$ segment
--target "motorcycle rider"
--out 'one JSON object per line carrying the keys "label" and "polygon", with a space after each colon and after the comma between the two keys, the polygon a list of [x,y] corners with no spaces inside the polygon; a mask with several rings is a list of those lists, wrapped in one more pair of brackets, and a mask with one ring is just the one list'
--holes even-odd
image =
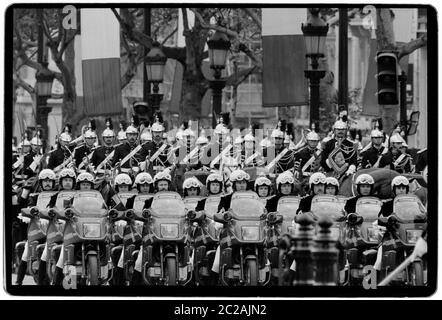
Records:
{"label": "motorcycle rider", "polygon": [[[206,187],[208,191],[209,197],[212,196],[220,196],[223,192],[223,177],[218,173],[212,173],[207,177],[206,182]],[[195,210],[196,211],[200,211],[205,209],[206,198],[199,200]]]}
{"label": "motorcycle rider", "polygon": [[244,171],[240,169],[236,170],[234,170],[230,175],[230,180],[232,184],[233,193],[230,194],[222,197],[218,206],[218,213],[222,210],[226,211],[230,209],[230,205],[232,196],[235,192],[246,191],[247,189],[250,178],[249,174],[248,174]]}
{"label": "motorcycle rider", "polygon": [[339,187],[340,187],[339,183],[337,179],[333,177],[327,177],[325,183],[325,194],[334,195],[338,195],[339,191]]}
{"label": "motorcycle rider", "polygon": [[[76,175],[74,170],[70,168],[65,168],[60,172],[59,177],[59,192],[53,195],[48,205],[48,208],[52,208],[55,207],[56,201],[60,191],[69,191],[75,189],[75,183]],[[46,277],[47,273],[46,269],[48,244],[47,246],[47,242],[40,260],[40,263],[38,271],[38,275],[39,283],[47,284]],[[55,285],[61,285],[63,278],[63,269],[56,267],[54,274],[54,281]],[[64,226],[64,221],[60,220],[60,221]]]}
{"label": "motorcycle rider", "polygon": [[284,196],[288,196],[293,195],[294,189],[294,178],[292,174],[288,171],[281,174],[277,177],[276,182],[277,194],[271,198],[267,201],[266,208],[268,212],[276,212],[279,199]]}
{"label": "motorcycle rider", "polygon": [[188,177],[183,183],[183,196],[184,198],[189,197],[199,196],[201,191],[201,184],[197,178],[195,177]]}
{"label": "motorcycle rider", "polygon": [[[321,164],[325,172],[333,172],[339,176],[345,173],[347,176],[355,173],[357,165],[357,147],[346,137],[347,123],[341,120],[337,120],[334,125],[334,129],[335,137],[327,141],[324,146],[322,153]],[[336,155],[336,161],[330,157],[329,157],[332,153]],[[338,163],[338,156],[340,156],[342,163]]]}
{"label": "motorcycle rider", "polygon": [[383,216],[387,217],[393,213],[393,209],[394,199],[397,195],[409,194],[409,180],[405,177],[401,175],[394,177],[391,183],[391,188],[393,195],[393,199],[384,202],[379,213],[379,216]]}
{"label": "motorcycle rider", "polygon": [[255,181],[254,185],[254,189],[255,191],[261,199],[268,199],[271,195],[271,184],[272,186],[271,180],[264,176],[259,176]]}
{"label": "motorcycle rider", "polygon": [[[38,176],[39,187],[40,191],[50,191],[54,190],[55,186],[56,176],[54,172],[50,169],[43,169]],[[19,266],[18,267],[16,282],[17,285],[21,285],[27,270],[27,263],[28,259],[29,245],[28,241],[26,241],[24,249]],[[25,186],[21,195],[18,199],[19,204],[23,207],[29,207],[33,206],[37,203],[38,193],[29,196],[30,190],[30,186],[26,185]],[[40,224],[47,224],[47,220],[42,220]]]}
{"label": "motorcycle rider", "polygon": [[347,214],[354,213],[355,213],[356,209],[356,203],[359,198],[366,196],[372,196],[374,192],[374,186],[375,182],[372,176],[368,174],[361,174],[356,178],[355,182],[356,188],[358,194],[354,197],[347,200],[344,209]]}
{"label": "motorcycle rider", "polygon": [[362,158],[361,165],[362,169],[374,167],[377,162],[379,166],[379,161],[385,149],[383,145],[383,140],[384,136],[382,132],[377,129],[372,130],[370,135],[371,137],[371,147],[361,153]]}
{"label": "motorcycle rider", "polygon": [[311,208],[311,203],[314,196],[320,194],[324,194],[326,181],[326,177],[323,173],[319,172],[316,172],[311,175],[309,179],[309,185],[310,195],[307,196],[301,199],[298,210],[297,209],[297,214],[301,213],[310,212]]}

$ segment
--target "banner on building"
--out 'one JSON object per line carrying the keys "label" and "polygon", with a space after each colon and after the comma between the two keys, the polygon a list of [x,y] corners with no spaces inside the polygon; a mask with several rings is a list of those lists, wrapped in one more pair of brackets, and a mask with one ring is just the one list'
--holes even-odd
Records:
{"label": "banner on building", "polygon": [[84,105],[85,114],[89,116],[120,114],[123,110],[121,95],[120,60],[120,28],[119,23],[114,14],[110,8],[97,8],[95,9],[81,9],[81,39],[82,69]]}
{"label": "banner on building", "polygon": [[304,72],[307,68],[307,60],[305,56],[305,44],[303,34],[301,28],[301,24],[307,21],[307,8],[264,8],[262,11],[262,35],[263,57],[263,82],[262,97],[263,107],[271,107],[305,105],[308,103],[308,81],[304,76]]}

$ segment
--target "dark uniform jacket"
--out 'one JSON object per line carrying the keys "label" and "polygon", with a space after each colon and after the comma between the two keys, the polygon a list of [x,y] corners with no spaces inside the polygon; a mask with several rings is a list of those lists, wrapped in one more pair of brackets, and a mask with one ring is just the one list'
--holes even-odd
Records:
{"label": "dark uniform jacket", "polygon": [[[312,156],[314,156],[317,151],[317,149],[312,149],[308,146],[306,146],[294,154],[294,161],[300,164],[296,164],[298,165],[298,171],[302,173],[301,171],[305,164],[310,160]],[[312,173],[319,171],[321,155],[320,153],[315,160],[306,168],[305,172]]]}
{"label": "dark uniform jacket", "polygon": [[230,209],[231,200],[233,193],[222,197],[221,196],[220,202],[218,206],[217,212],[221,212],[219,211],[224,208],[225,212],[226,211]]}
{"label": "dark uniform jacket", "polygon": [[22,172],[22,174],[27,176],[28,178],[31,177],[36,176],[37,173],[33,171],[30,167],[34,160],[34,156],[36,156],[36,154],[32,151],[30,152],[24,156],[24,162]]}
{"label": "dark uniform jacket", "polygon": [[[155,160],[149,161],[149,165],[148,172],[151,174],[155,174],[155,173],[163,170],[167,167],[171,166],[174,162],[175,156],[171,153],[172,149],[171,145],[166,143],[166,147]],[[163,146],[164,142],[160,142],[159,145],[152,141],[148,141],[150,142],[145,143],[139,153],[139,157],[141,161],[145,161],[147,156],[151,157]]]}
{"label": "dark uniform jacket", "polygon": [[[128,142],[123,143],[123,144],[116,147],[114,155],[112,159],[112,166],[114,167],[116,163],[120,161],[128,155],[131,151],[137,147],[137,143],[131,146]],[[140,151],[127,161],[120,167],[125,168],[132,168],[132,166],[136,166],[138,162],[135,162],[141,160],[140,154],[141,150]],[[134,157],[136,161],[133,160]]]}
{"label": "dark uniform jacket", "polygon": [[87,147],[85,144],[75,149],[74,152],[75,166],[78,168],[81,163],[82,162],[84,157],[88,157],[89,155],[93,150],[93,148],[91,148]]}
{"label": "dark uniform jacket", "polygon": [[114,146],[106,147],[108,146],[99,146],[94,152],[91,158],[91,162],[95,168],[104,161],[105,158],[114,150]]}
{"label": "dark uniform jacket", "polygon": [[385,147],[382,146],[378,149],[373,146],[370,148],[362,153],[362,158],[361,165],[362,169],[371,168],[378,160],[385,148]]}
{"label": "dark uniform jacket", "polygon": [[382,156],[379,165],[380,169],[386,167],[396,171],[399,173],[410,173],[411,171],[411,156],[407,153],[404,158],[401,160],[399,164],[395,165],[396,160],[403,154],[400,152],[398,152],[394,156],[390,149],[388,152],[383,155]]}
{"label": "dark uniform jacket", "polygon": [[[275,167],[276,173],[281,173],[285,171],[289,170],[294,167],[294,163],[295,153],[293,150],[288,150],[288,152],[276,163]],[[283,147],[278,150],[275,151],[275,146],[271,146],[263,149],[263,155],[266,159],[266,165],[267,165],[273,161],[285,148]]]}
{"label": "dark uniform jacket", "polygon": [[[340,150],[344,157],[345,161],[349,166],[352,165],[357,166],[357,149],[353,143],[347,139],[343,139],[343,140],[340,146]],[[334,138],[325,143],[324,148],[322,152],[321,165],[324,169],[325,172],[332,172],[333,168],[329,167],[326,162],[327,159],[331,152],[336,148],[338,144],[338,139]]]}
{"label": "dark uniform jacket", "polygon": [[269,199],[267,200],[266,204],[266,208],[267,212],[275,212],[277,211],[277,207],[279,199],[283,196],[280,194],[276,194],[278,195],[275,195]]}
{"label": "dark uniform jacket", "polygon": [[383,204],[379,213],[379,216],[382,216],[387,217],[393,213],[393,207],[394,199],[392,199],[383,203]]}
{"label": "dark uniform jacket", "polygon": [[70,157],[71,153],[66,149],[63,147],[58,147],[57,149],[51,152],[49,158],[47,168],[52,169],[56,168],[57,167],[63,163],[66,159]]}
{"label": "dark uniform jacket", "polygon": [[303,198],[302,198],[299,204],[299,208],[297,210],[297,214],[308,212],[311,210],[311,206],[312,200],[315,195],[309,195]]}
{"label": "dark uniform jacket", "polygon": [[358,195],[354,197],[347,200],[345,204],[344,209],[347,214],[354,213],[355,213],[356,209],[356,204],[358,199],[362,197],[361,195]]}

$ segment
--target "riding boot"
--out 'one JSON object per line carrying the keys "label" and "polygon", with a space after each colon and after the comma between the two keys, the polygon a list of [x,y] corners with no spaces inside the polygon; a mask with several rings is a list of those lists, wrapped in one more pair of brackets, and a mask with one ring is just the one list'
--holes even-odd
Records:
{"label": "riding boot", "polygon": [[211,286],[218,286],[219,284],[219,274],[211,270],[208,272],[210,273],[209,284]]}
{"label": "riding boot", "polygon": [[53,285],[56,286],[61,286],[63,283],[64,276],[62,268],[56,267],[54,273],[53,278],[54,280]]}
{"label": "riding boot", "polygon": [[139,286],[143,285],[143,281],[141,273],[135,270],[133,272],[132,278],[130,284],[132,286]]}
{"label": "riding boot", "polygon": [[293,284],[295,280],[296,272],[294,270],[290,269],[289,270],[286,280],[287,280],[287,285],[289,286],[293,286]]}
{"label": "riding boot", "polygon": [[124,284],[124,269],[122,268],[116,267],[115,269],[114,267],[114,272],[112,282],[114,286],[123,286]]}
{"label": "riding boot", "polygon": [[39,264],[38,273],[38,279],[37,284],[40,285],[49,285],[49,282],[47,276],[47,271],[46,269],[47,265],[46,261],[40,260]]}
{"label": "riding boot", "polygon": [[18,268],[16,281],[16,285],[22,285],[23,280],[26,274],[27,268],[27,261],[25,261],[21,260],[19,265]]}

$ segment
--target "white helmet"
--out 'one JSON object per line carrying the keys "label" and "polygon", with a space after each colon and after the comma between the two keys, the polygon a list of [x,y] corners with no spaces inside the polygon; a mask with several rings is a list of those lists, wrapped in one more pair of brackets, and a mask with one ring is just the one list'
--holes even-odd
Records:
{"label": "white helmet", "polygon": [[91,173],[85,172],[78,174],[77,181],[75,182],[79,183],[84,182],[88,182],[92,183],[94,182],[94,178]]}
{"label": "white helmet", "polygon": [[53,170],[49,169],[44,169],[39,173],[38,178],[39,180],[43,180],[47,179],[52,180],[56,180],[56,176]]}
{"label": "white helmet", "polygon": [[220,135],[225,135],[229,134],[229,129],[223,124],[218,124],[215,128],[214,133]]}
{"label": "white helmet", "polygon": [[209,183],[212,182],[219,182],[222,186],[223,182],[223,177],[218,173],[213,173],[209,175],[206,180],[206,187],[209,188]]}
{"label": "white helmet", "polygon": [[391,186],[392,190],[395,186],[399,186],[401,185],[405,186],[409,186],[409,182],[407,178],[403,176],[399,175],[392,179]]}
{"label": "white helmet", "polygon": [[103,138],[107,137],[111,137],[111,138],[115,137],[115,132],[112,130],[108,128],[104,130],[102,134],[102,135]]}
{"label": "white helmet", "polygon": [[171,176],[167,171],[161,171],[163,172],[158,172],[154,177],[154,181],[155,183],[161,180],[166,180],[170,182],[172,181]]}
{"label": "white helmet", "polygon": [[404,141],[400,135],[398,134],[393,135],[390,139],[390,142],[393,143],[403,143]]}
{"label": "white helmet", "polygon": [[309,179],[309,185],[324,184],[326,183],[326,177],[323,173],[319,172],[316,172],[312,174]]}
{"label": "white helmet", "polygon": [[64,179],[62,178],[69,177],[75,179],[76,175],[74,170],[69,168],[64,168],[59,174],[59,180]]}
{"label": "white helmet", "polygon": [[198,138],[195,143],[198,145],[205,144],[207,144],[209,142],[207,138],[208,137],[202,136],[198,137]]}
{"label": "white helmet", "polygon": [[161,132],[165,130],[163,125],[159,122],[156,122],[152,125],[151,130],[153,132]]}
{"label": "white helmet", "polygon": [[264,148],[271,147],[272,145],[271,141],[270,140],[266,138],[267,139],[263,139],[260,143],[260,146]]}
{"label": "white helmet", "polygon": [[141,142],[151,141],[152,139],[152,134],[150,132],[146,131],[145,131],[141,134],[140,138]]}
{"label": "white helmet", "polygon": [[64,142],[68,143],[72,141],[72,138],[70,134],[66,132],[62,132],[64,133],[61,133],[59,139]]}
{"label": "white helmet", "polygon": [[247,142],[253,142],[255,141],[255,137],[250,133],[246,134],[244,137],[244,141]]}
{"label": "white helmet", "polygon": [[360,174],[356,179],[355,184],[357,185],[366,184],[370,185],[374,185],[375,182],[372,176],[368,174]]}
{"label": "white helmet", "polygon": [[31,142],[28,140],[26,139],[24,140],[20,143],[18,147],[23,148],[25,146],[31,146]]}
{"label": "white helmet", "polygon": [[334,129],[347,129],[347,123],[341,120],[337,120],[334,125]]}
{"label": "white helmet", "polygon": [[249,181],[250,179],[250,178],[249,174],[242,170],[238,169],[239,170],[234,170],[230,175],[230,181],[232,182],[244,180]]}
{"label": "white helmet", "polygon": [[306,136],[306,140],[309,141],[318,141],[320,140],[320,136],[314,131],[310,131]]}
{"label": "white helmet", "polygon": [[383,138],[383,134],[380,130],[376,129],[375,129],[371,131],[371,138]]}
{"label": "white helmet", "polygon": [[126,132],[121,130],[121,131],[118,132],[117,138],[119,141],[124,140],[126,140],[127,139]]}
{"label": "white helmet", "polygon": [[129,134],[138,134],[138,129],[135,127],[131,125],[127,127],[126,132],[125,130],[126,135]]}
{"label": "white helmet", "polygon": [[90,139],[95,138],[93,139],[97,138],[97,136],[95,132],[96,131],[88,130],[84,133],[84,138],[92,138]]}
{"label": "white helmet", "polygon": [[122,174],[118,174],[115,178],[115,185],[120,185],[124,184],[128,185],[132,185],[132,181],[129,175],[124,173],[120,173]]}
{"label": "white helmet", "polygon": [[326,179],[325,184],[328,185],[332,185],[337,187],[338,188],[340,187],[339,182],[336,178],[332,177],[326,177]]}
{"label": "white helmet", "polygon": [[196,188],[200,188],[201,186],[201,184],[198,179],[194,177],[190,177],[190,178],[185,179],[183,183],[183,189],[188,189],[192,187]]}
{"label": "white helmet", "polygon": [[196,135],[194,131],[189,128],[187,128],[187,129],[183,131],[182,136],[185,137],[195,137]]}
{"label": "white helmet", "polygon": [[43,146],[42,140],[40,138],[36,137],[35,137],[31,140],[31,144],[34,145],[39,146]]}
{"label": "white helmet", "polygon": [[145,172],[142,172],[138,174],[135,179],[135,184],[144,184],[146,183],[151,184],[153,183],[153,179],[150,174]]}
{"label": "white helmet", "polygon": [[242,144],[244,141],[242,137],[241,136],[238,136],[236,139],[235,137],[234,144]]}
{"label": "white helmet", "polygon": [[270,187],[272,183],[271,182],[267,177],[263,176],[262,177],[258,177],[255,181],[254,185],[255,189],[259,186],[265,186],[263,185]]}
{"label": "white helmet", "polygon": [[291,174],[287,173],[282,173],[277,177],[276,182],[277,187],[278,189],[281,184],[294,184],[294,178]]}
{"label": "white helmet", "polygon": [[278,128],[277,128],[272,131],[271,136],[273,138],[282,138],[280,139],[284,138],[284,132],[282,131]]}

